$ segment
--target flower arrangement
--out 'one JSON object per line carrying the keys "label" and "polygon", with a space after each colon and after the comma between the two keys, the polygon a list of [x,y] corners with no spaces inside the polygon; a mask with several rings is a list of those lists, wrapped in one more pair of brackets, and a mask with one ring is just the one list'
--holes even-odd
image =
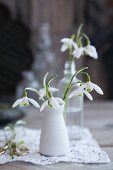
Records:
{"label": "flower arrangement", "polygon": [[[43,82],[42,88],[39,90],[28,87],[24,90],[22,98],[17,100],[13,105],[12,107],[16,107],[17,105],[24,106],[28,106],[30,101],[35,107],[40,108],[40,111],[45,110],[43,109],[47,106],[55,108],[58,108],[60,104],[64,104],[67,100],[67,99],[77,95],[82,96],[83,96],[84,93],[92,102],[93,98],[91,92],[94,90],[101,95],[103,95],[103,92],[101,88],[97,85],[91,82],[91,81],[90,77],[88,73],[83,70],[86,70],[88,68],[86,67],[82,69],[77,71],[76,72],[70,79],[69,83],[68,83],[64,93],[64,95],[62,99],[58,97],[54,97],[53,94],[54,92],[60,90],[50,86],[51,83],[57,75],[54,76],[49,78],[47,81],[47,78],[49,73],[47,72],[44,77]],[[96,49],[91,43],[87,35],[86,34],[81,32],[81,31],[83,24],[81,24],[77,32],[77,34],[74,34],[70,37],[72,38],[63,38],[61,41],[63,44],[61,48],[62,53],[63,52],[67,50],[69,50],[69,58],[70,62],[74,60],[74,58],[78,58],[77,59],[84,55],[88,55],[93,58],[97,60],[98,56]],[[86,77],[86,82],[81,81],[77,82],[78,87],[76,90],[72,91],[71,90],[74,84],[73,83],[73,79],[74,77],[79,75],[80,74],[84,74]],[[27,90],[30,90],[36,92],[38,95],[40,100],[42,101],[42,105],[40,106],[35,100],[28,97],[27,94]],[[84,37],[86,41],[86,44],[84,45],[83,41]]]}
{"label": "flower arrangement", "polygon": [[[43,111],[46,106],[52,107],[54,108],[58,108],[60,104],[64,104],[67,99],[77,95],[82,96],[83,94],[84,93],[92,102],[93,98],[90,93],[94,90],[98,93],[102,95],[103,95],[103,92],[101,88],[97,85],[91,82],[89,74],[83,71],[88,68],[86,67],[76,72],[71,78],[64,93],[63,99],[62,99],[58,97],[54,97],[53,94],[54,91],[58,91],[59,90],[53,87],[50,87],[50,84],[52,81],[56,76],[51,77],[48,81],[46,80],[49,73],[47,72],[44,77],[43,84],[43,89],[42,87],[39,91],[36,89],[28,87],[24,90],[23,97],[15,102],[12,107],[14,108],[15,107],[18,105],[22,106],[21,107],[30,105],[29,104],[29,102],[33,104],[35,107],[40,108],[40,111]],[[80,74],[85,74],[87,78],[87,81],[85,82],[82,81],[76,82],[79,86],[78,88],[70,93],[69,93],[74,84],[73,85],[72,81],[74,77],[74,76]],[[41,107],[38,102],[33,99],[32,99],[27,96],[27,90],[30,90],[36,92],[38,94],[39,98],[42,102],[42,103]]]}
{"label": "flower arrangement", "polygon": [[[91,79],[89,75],[86,71],[87,67],[86,67],[76,71],[75,72],[75,73],[69,77],[69,81],[68,81],[64,90],[64,93],[62,98],[54,96],[54,92],[60,90],[51,86],[52,81],[58,76],[56,75],[49,78],[49,72],[46,73],[43,80],[42,87],[40,90],[29,87],[26,87],[23,93],[23,97],[15,102],[12,107],[14,107],[13,108],[20,104],[20,107],[27,106],[31,103],[35,106],[35,107],[40,108],[40,112],[43,111],[46,113],[45,116],[41,132],[39,151],[42,154],[50,156],[59,156],[67,154],[69,151],[69,140],[66,126],[65,125],[63,114],[64,108],[67,104],[67,101],[74,96],[83,96],[84,93],[92,102],[93,98],[91,92],[94,90],[101,95],[103,95],[103,91],[102,90],[99,86],[94,83],[91,82]],[[77,32],[77,34],[72,35],[71,38],[63,38],[61,41],[63,44],[61,48],[62,53],[63,52],[69,49],[69,59],[70,63],[74,61],[75,58],[79,59],[80,57],[84,55],[88,55],[93,58],[95,59],[99,58],[95,47],[91,45],[91,43],[87,35],[81,32],[82,27],[82,23]],[[35,92],[38,96],[41,104],[40,104],[36,101],[35,100],[28,97],[28,93],[27,93],[29,90]],[[75,82],[72,80],[82,73],[85,77],[85,81],[79,80]],[[77,89],[73,88],[75,84],[77,84]],[[57,141],[59,138],[59,144]],[[83,43],[86,42],[85,44]]]}
{"label": "flower arrangement", "polygon": [[[61,39],[61,41],[63,44],[61,47],[61,52],[66,52],[64,51],[69,50],[69,60],[74,60],[74,58],[79,59],[81,56],[86,55],[87,55],[95,59],[99,58],[98,57],[98,55],[95,47],[92,45],[91,44],[90,40],[86,34],[81,32],[83,25],[82,23],[79,27],[78,31],[77,32],[77,33],[72,35],[71,38],[65,38]],[[84,39],[86,40],[86,44],[84,46]]]}

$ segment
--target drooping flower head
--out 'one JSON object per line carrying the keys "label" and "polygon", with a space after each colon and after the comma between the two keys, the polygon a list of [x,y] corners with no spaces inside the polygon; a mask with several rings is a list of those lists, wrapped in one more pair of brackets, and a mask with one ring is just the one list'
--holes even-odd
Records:
{"label": "drooping flower head", "polygon": [[87,75],[87,82],[83,83],[85,82],[81,83],[81,84],[77,89],[73,91],[69,94],[69,98],[72,98],[74,96],[83,96],[84,93],[92,102],[93,98],[92,95],[90,93],[94,90],[101,95],[103,95],[104,94],[102,90],[99,86],[95,84],[90,81],[90,76],[87,74],[89,73],[83,72],[84,73]]}
{"label": "drooping flower head", "polygon": [[[91,43],[87,35],[81,31],[82,29],[83,24],[81,24],[78,29],[77,33],[71,36],[71,38],[65,38],[61,39],[62,44],[63,43],[61,47],[61,52],[63,52],[67,50],[69,50],[69,55],[71,59],[75,58],[79,59],[81,56],[86,55],[87,55],[95,59],[99,58],[98,57],[98,55],[96,49],[92,44],[91,46]],[[85,39],[86,43],[84,46],[83,39]]]}
{"label": "drooping flower head", "polygon": [[53,97],[52,91],[53,92],[57,91],[59,90],[55,88],[50,86],[50,84],[52,81],[56,76],[56,75],[52,77],[48,80],[47,81],[47,77],[49,73],[47,72],[44,77],[43,82],[43,88],[39,90],[39,94],[41,99],[44,99],[45,96],[46,100],[45,99],[40,109],[41,112],[48,104],[50,107],[57,108],[61,105],[59,104],[64,104],[64,101],[61,99],[57,97]]}
{"label": "drooping flower head", "polygon": [[33,104],[35,107],[40,108],[40,106],[34,99],[30,98],[27,97],[27,93],[25,90],[23,96],[21,99],[16,100],[12,106],[12,108],[17,107],[15,106],[20,105],[20,107],[28,106],[29,104],[29,102]]}
{"label": "drooping flower head", "polygon": [[53,76],[47,83],[47,77],[49,73],[50,72],[47,72],[44,77],[43,82],[43,86],[39,91],[40,100],[41,99],[45,98],[43,97],[47,95],[47,87],[49,91],[52,92],[58,91],[59,90],[55,88],[50,86],[51,81],[57,76]]}
{"label": "drooping flower head", "polygon": [[[23,97],[22,98],[17,100],[18,101],[15,101],[12,107],[14,108],[15,107],[18,105],[20,105],[20,107],[27,106],[31,103],[35,106],[35,107],[40,108],[40,112],[41,111],[48,105],[50,107],[52,107],[56,109],[57,107],[58,109],[60,105],[64,104],[64,102],[61,98],[57,97],[53,97],[53,94],[52,93],[56,91],[57,91],[59,90],[55,88],[50,86],[50,84],[52,81],[56,76],[57,75],[53,76],[47,80],[47,75],[48,77],[49,72],[47,72],[44,77],[43,82],[42,88],[38,91],[39,90],[29,87],[25,88],[23,95]],[[27,94],[27,90],[33,91],[38,94],[40,100],[41,98],[42,102],[41,108],[40,107],[40,106],[35,100],[28,97]]]}

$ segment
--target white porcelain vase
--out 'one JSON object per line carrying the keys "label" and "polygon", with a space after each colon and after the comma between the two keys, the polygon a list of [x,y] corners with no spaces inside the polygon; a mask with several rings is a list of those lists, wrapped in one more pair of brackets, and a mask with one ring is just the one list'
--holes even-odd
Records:
{"label": "white porcelain vase", "polygon": [[66,155],[69,151],[69,140],[67,130],[64,119],[63,115],[64,105],[59,105],[61,106],[57,109],[53,109],[55,108],[49,107],[49,106],[45,108],[43,112],[44,112],[44,118],[41,132],[39,148],[39,152],[44,155],[51,156],[61,156]]}

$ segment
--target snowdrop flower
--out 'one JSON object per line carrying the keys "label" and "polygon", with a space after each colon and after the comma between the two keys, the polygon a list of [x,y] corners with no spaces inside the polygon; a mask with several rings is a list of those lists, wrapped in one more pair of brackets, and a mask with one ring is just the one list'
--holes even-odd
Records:
{"label": "snowdrop flower", "polygon": [[91,95],[88,91],[83,88],[85,88],[85,84],[82,85],[75,90],[70,93],[69,98],[72,98],[74,96],[83,96],[84,93],[92,102],[93,99]]}
{"label": "snowdrop flower", "polygon": [[[39,95],[42,100],[45,95],[46,97],[46,88],[41,88],[39,91]],[[59,90],[53,87],[49,87],[49,89],[48,87],[49,91],[54,92]]]}
{"label": "snowdrop flower", "polygon": [[84,47],[84,51],[86,55],[88,55],[93,58],[96,59],[98,59],[98,55],[95,47],[91,45],[87,45],[89,46]]}
{"label": "snowdrop flower", "polygon": [[101,95],[103,95],[104,94],[102,90],[99,86],[95,84],[90,81],[89,81],[85,83],[85,87],[86,91],[91,92],[94,90]]}
{"label": "snowdrop flower", "polygon": [[90,81],[89,81],[85,83],[75,90],[70,93],[69,98],[72,98],[74,96],[82,96],[83,94],[84,93],[92,102],[93,98],[90,93],[91,92],[94,90],[98,93],[102,95],[103,95],[103,91],[102,90],[99,86],[95,84]]}
{"label": "snowdrop flower", "polygon": [[[44,77],[43,82],[43,88],[40,89],[38,93],[41,99],[43,100],[43,97],[46,96],[46,80],[49,73],[50,72],[47,72]],[[58,91],[59,90],[53,87],[48,87],[48,89],[51,93],[52,92]]]}
{"label": "snowdrop flower", "polygon": [[24,98],[19,99],[16,101],[15,102],[12,107],[13,108],[17,106],[18,105],[20,105],[20,107],[27,106],[29,105],[29,102],[33,104],[35,107],[40,108],[39,104],[33,99],[29,98],[26,96],[22,97]]}
{"label": "snowdrop flower", "polygon": [[77,44],[71,39],[67,38],[63,38],[62,40],[61,38],[61,42],[64,44],[61,46],[61,52],[67,51],[66,50],[71,48],[74,47],[74,49],[78,48]]}
{"label": "snowdrop flower", "polygon": [[75,58],[79,59],[84,53],[84,48],[83,47],[79,47],[75,49],[74,49],[73,53],[72,53]]}
{"label": "snowdrop flower", "polygon": [[40,112],[44,110],[44,109],[47,105],[51,105],[52,107],[56,109],[57,108],[59,108],[60,104],[64,104],[64,101],[60,98],[56,97],[52,97],[48,99],[49,100],[44,101],[41,107],[40,108]]}

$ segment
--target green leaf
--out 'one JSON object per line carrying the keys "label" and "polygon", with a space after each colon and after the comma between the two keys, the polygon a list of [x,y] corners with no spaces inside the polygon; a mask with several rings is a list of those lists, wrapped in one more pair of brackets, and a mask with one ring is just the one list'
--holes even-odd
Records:
{"label": "green leaf", "polygon": [[74,34],[70,37],[74,42],[75,38],[75,34]]}
{"label": "green leaf", "polygon": [[49,86],[52,80],[57,76],[59,75],[54,75],[56,76],[51,77],[48,81],[46,85]]}
{"label": "green leaf", "polygon": [[44,77],[43,82],[43,88],[47,87],[46,86],[46,80],[49,73],[50,72],[47,72]]}
{"label": "green leaf", "polygon": [[83,23],[81,23],[78,29],[76,38],[76,42],[78,42],[82,28],[83,27]]}
{"label": "green leaf", "polygon": [[26,90],[30,90],[36,92],[38,95],[39,93],[37,92],[39,91],[31,87],[27,87],[27,88],[24,89]]}

